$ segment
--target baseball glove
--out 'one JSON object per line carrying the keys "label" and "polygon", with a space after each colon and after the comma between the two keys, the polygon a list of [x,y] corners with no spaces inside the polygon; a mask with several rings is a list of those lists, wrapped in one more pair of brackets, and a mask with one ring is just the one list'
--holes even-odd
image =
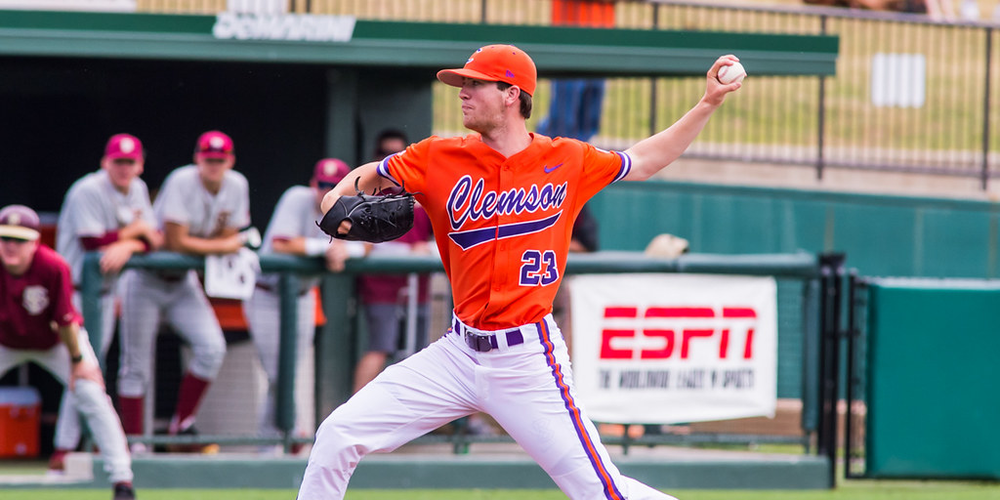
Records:
{"label": "baseball glove", "polygon": [[[412,228],[414,216],[414,197],[408,193],[385,195],[368,195],[359,191],[356,196],[341,196],[317,225],[327,234],[338,239],[351,240],[358,240],[376,243],[392,240],[400,237]],[[338,228],[345,219],[351,221],[351,228],[347,234],[338,234]]]}

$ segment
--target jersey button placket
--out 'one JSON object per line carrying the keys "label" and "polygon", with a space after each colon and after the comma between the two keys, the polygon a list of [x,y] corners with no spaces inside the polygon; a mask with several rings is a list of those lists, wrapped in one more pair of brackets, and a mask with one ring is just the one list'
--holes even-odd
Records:
{"label": "jersey button placket", "polygon": [[507,241],[499,240],[497,244],[496,256],[494,260],[494,273],[493,288],[495,292],[500,292],[506,283],[507,276],[509,272],[505,265],[508,260]]}
{"label": "jersey button placket", "polygon": [[[493,288],[494,292],[501,292],[506,285],[511,271],[508,266],[510,262],[509,251],[510,242],[502,239],[498,239],[495,255],[494,265]],[[499,183],[497,191],[499,193],[509,190],[513,184],[513,173],[510,165],[506,163],[501,168],[499,174]],[[515,215],[499,213],[496,216],[498,226],[513,222]]]}

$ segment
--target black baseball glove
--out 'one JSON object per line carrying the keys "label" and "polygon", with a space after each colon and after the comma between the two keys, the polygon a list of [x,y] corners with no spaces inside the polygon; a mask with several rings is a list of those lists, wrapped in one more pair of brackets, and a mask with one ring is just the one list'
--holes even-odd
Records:
{"label": "black baseball glove", "polygon": [[[400,237],[412,228],[414,217],[414,197],[408,193],[385,195],[368,195],[359,191],[356,196],[341,196],[317,225],[326,233],[335,238],[347,240],[358,240],[376,243],[392,240]],[[345,219],[351,221],[351,228],[347,234],[338,234],[338,228]]]}

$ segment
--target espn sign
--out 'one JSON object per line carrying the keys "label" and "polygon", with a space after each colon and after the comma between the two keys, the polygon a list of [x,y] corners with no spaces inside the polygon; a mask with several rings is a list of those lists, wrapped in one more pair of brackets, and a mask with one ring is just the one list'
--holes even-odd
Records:
{"label": "espn sign", "polygon": [[[602,328],[599,358],[603,360],[618,359],[667,359],[675,356],[682,360],[690,358],[692,343],[710,346],[716,350],[719,359],[729,359],[731,338],[741,336],[741,344],[736,347],[743,359],[751,359],[753,355],[753,337],[757,313],[753,307],[722,307],[719,315],[712,306],[653,306],[644,308],[640,313],[639,307],[621,306],[604,307],[604,319],[642,319],[645,326],[633,328],[608,327]],[[703,321],[718,318],[724,319],[723,325],[718,328],[706,328]]]}
{"label": "espn sign", "polygon": [[773,415],[776,402],[777,342],[777,308],[775,279],[767,277],[671,274],[630,274],[626,275],[583,275],[570,278],[573,335],[572,352],[574,380],[593,420],[624,423],[674,423]]}

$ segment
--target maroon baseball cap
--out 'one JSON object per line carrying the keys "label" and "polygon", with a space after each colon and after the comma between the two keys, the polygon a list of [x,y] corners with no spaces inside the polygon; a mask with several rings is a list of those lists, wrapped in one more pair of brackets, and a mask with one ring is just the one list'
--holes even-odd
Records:
{"label": "maroon baseball cap", "polygon": [[220,131],[213,131],[204,132],[198,139],[195,150],[195,155],[200,158],[228,158],[234,156],[234,145],[232,139],[226,134]]}
{"label": "maroon baseball cap", "polygon": [[480,80],[504,82],[518,87],[529,95],[533,95],[536,87],[537,73],[535,65],[530,56],[522,50],[512,45],[489,45],[480,48],[470,56],[463,68],[442,70],[437,73],[437,78],[442,82],[451,86],[462,87],[464,77]]}
{"label": "maroon baseball cap", "polygon": [[13,238],[29,241],[34,241],[39,239],[40,235],[40,219],[37,213],[29,207],[22,205],[9,205],[0,210],[0,237]]}
{"label": "maroon baseball cap", "polygon": [[339,183],[351,170],[346,163],[339,159],[335,158],[325,158],[318,161],[314,168],[313,181],[318,183],[333,184]]}
{"label": "maroon baseball cap", "polygon": [[129,134],[122,133],[111,136],[107,144],[105,150],[105,156],[109,159],[131,159],[137,161],[143,159],[143,148],[140,140],[134,136]]}

